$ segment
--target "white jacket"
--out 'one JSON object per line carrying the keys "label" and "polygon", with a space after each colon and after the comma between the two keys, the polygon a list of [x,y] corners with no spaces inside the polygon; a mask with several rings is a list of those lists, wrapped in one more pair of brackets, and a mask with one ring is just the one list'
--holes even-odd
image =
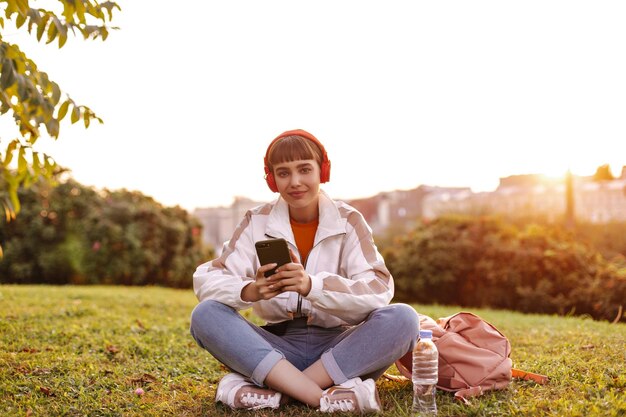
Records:
{"label": "white jacket", "polygon": [[284,238],[296,255],[300,258],[289,220],[288,205],[282,198],[248,211],[229,241],[225,243],[221,257],[199,266],[193,276],[194,290],[199,301],[213,299],[239,310],[251,307],[258,316],[270,323],[285,321],[299,315],[308,316],[308,324],[324,327],[361,323],[370,312],[389,303],[394,293],[393,279],[386,267],[373,241],[371,230],[360,213],[352,207],[342,202],[331,200],[324,192],[320,192],[319,207],[319,223],[313,246],[306,261],[305,269],[311,279],[311,290],[305,298],[294,292],[284,292],[269,300],[262,300],[252,303],[241,300],[242,289],[253,281],[259,264],[254,245],[256,241],[272,238]]}

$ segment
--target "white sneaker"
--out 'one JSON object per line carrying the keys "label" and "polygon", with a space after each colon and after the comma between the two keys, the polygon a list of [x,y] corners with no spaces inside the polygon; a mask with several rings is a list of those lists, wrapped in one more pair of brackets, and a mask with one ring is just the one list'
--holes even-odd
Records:
{"label": "white sneaker", "polygon": [[215,401],[224,403],[234,409],[254,409],[271,408],[276,409],[280,406],[281,393],[270,389],[258,387],[241,375],[236,373],[229,373],[220,380],[217,389]]}
{"label": "white sneaker", "polygon": [[364,413],[381,411],[380,401],[374,380],[370,379],[363,381],[359,378],[353,378],[340,385],[331,387],[324,391],[320,400],[320,412],[342,412],[347,411]]}

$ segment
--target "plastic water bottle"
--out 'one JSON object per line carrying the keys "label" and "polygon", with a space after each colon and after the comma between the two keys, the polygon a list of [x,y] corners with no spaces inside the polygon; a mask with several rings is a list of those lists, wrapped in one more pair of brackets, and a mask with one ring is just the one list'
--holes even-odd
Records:
{"label": "plastic water bottle", "polygon": [[420,330],[419,338],[413,350],[412,357],[412,367],[413,397],[412,416],[436,416],[437,412],[436,399],[436,386],[438,379],[438,351],[432,339],[432,330]]}

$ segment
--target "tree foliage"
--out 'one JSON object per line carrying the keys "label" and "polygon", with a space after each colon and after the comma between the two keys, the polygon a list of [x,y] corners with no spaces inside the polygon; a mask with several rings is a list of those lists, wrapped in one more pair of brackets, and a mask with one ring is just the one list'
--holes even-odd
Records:
{"label": "tree foliage", "polygon": [[106,39],[113,28],[110,24],[114,11],[121,8],[113,1],[100,2],[89,0],[61,0],[44,3],[57,6],[57,11],[33,6],[36,1],[22,0],[0,0],[0,115],[13,116],[19,137],[0,137],[0,207],[7,222],[13,219],[20,208],[17,190],[22,186],[27,186],[40,178],[52,178],[56,164],[51,157],[38,151],[36,142],[44,133],[55,139],[60,135],[60,122],[68,116],[72,124],[82,120],[85,127],[89,127],[92,120],[103,122],[89,107],[77,103],[68,95],[63,92],[57,83],[49,79],[47,73],[39,69],[35,62],[25,55],[17,44],[8,43],[3,36],[6,27],[10,22],[18,29],[25,30],[39,41],[50,44],[56,41],[59,48],[65,45],[69,34],[80,35],[85,39]]}
{"label": "tree foliage", "polygon": [[603,164],[596,169],[596,171],[593,176],[594,181],[604,181],[611,180],[615,179],[614,175],[613,175],[609,164]]}
{"label": "tree foliage", "polygon": [[583,243],[572,234],[558,227],[530,224],[520,227],[493,218],[481,217],[442,217],[430,223],[421,224],[409,233],[399,238],[382,252],[395,279],[397,299],[411,302],[454,304],[466,306],[503,308],[527,312],[588,314],[596,318],[613,319],[622,311],[626,297],[626,263],[623,258],[609,262],[600,254]]}
{"label": "tree foliage", "polygon": [[0,261],[0,283],[10,283],[161,285],[176,287],[190,287],[192,273],[200,262],[212,257],[212,253],[203,247],[200,240],[201,224],[180,207],[164,207],[151,198],[140,193],[125,190],[99,191],[82,185],[71,179],[63,180],[55,187],[44,181],[18,191],[23,202],[22,211],[15,221],[0,226],[0,242],[6,246],[5,258]]}

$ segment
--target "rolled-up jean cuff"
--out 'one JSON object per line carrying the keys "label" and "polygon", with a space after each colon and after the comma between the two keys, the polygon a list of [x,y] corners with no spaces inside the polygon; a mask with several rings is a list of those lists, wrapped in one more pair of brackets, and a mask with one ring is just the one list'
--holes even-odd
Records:
{"label": "rolled-up jean cuff", "polygon": [[267,375],[271,370],[280,360],[285,358],[283,353],[275,349],[274,349],[268,353],[255,368],[250,378],[255,384],[261,387],[264,385],[264,381]]}
{"label": "rolled-up jean cuff", "polygon": [[346,376],[340,368],[332,354],[332,349],[329,349],[321,355],[321,361],[327,372],[333,381],[335,385],[339,385],[348,380]]}

